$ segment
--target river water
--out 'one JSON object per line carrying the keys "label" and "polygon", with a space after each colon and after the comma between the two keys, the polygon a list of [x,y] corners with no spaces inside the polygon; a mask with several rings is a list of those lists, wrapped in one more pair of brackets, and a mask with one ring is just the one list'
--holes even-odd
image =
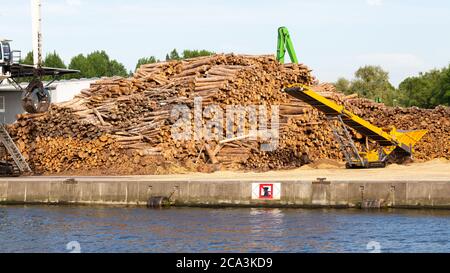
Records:
{"label": "river water", "polygon": [[376,211],[316,209],[312,210],[298,209],[257,209],[245,208],[223,209],[189,208],[175,208],[156,210],[141,208],[51,206],[0,206],[0,252],[124,252],[372,252],[450,252],[450,211],[410,210],[388,210]]}

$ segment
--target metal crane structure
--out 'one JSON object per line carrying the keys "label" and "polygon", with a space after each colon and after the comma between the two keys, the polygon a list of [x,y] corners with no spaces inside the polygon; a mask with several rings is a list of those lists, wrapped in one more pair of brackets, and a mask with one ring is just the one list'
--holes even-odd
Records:
{"label": "metal crane structure", "polygon": [[[48,87],[52,82],[64,75],[78,73],[78,70],[55,68],[46,67],[42,66],[42,51],[41,10],[41,0],[31,0],[32,22],[33,60],[33,65],[21,64],[21,52],[17,50],[11,50],[10,44],[11,40],[4,39],[0,39],[0,83],[6,80],[19,91],[23,91],[22,101],[22,105],[25,111],[29,113],[41,113],[49,110],[51,99]],[[0,175],[13,176],[17,176],[23,174],[31,174],[32,172],[29,166],[5,128],[4,124],[0,124],[0,143],[4,145],[3,153],[8,152],[13,161],[0,161]],[[18,81],[27,79],[31,79],[27,87],[24,90]],[[50,77],[51,81],[45,85],[42,80],[44,76]]]}
{"label": "metal crane structure", "polygon": [[[376,126],[356,115],[344,107],[318,94],[308,87],[300,84],[294,84],[284,89],[284,92],[307,103],[326,115],[327,120],[333,131],[334,136],[337,141],[346,160],[346,168],[362,168],[385,167],[389,160],[409,158],[413,157],[414,145],[428,132],[427,130],[405,131],[397,130],[394,126],[390,129],[383,129]],[[366,137],[366,144],[363,151],[359,151],[352,138],[348,127]],[[372,148],[370,147],[369,140],[373,141],[376,145]]]}
{"label": "metal crane structure", "polygon": [[280,63],[284,64],[286,51],[287,51],[292,63],[298,63],[298,61],[296,53],[294,49],[293,43],[290,37],[289,30],[285,27],[280,27],[278,30],[278,34],[277,55],[277,59]]}
{"label": "metal crane structure", "polygon": [[[376,126],[356,115],[343,106],[325,98],[306,86],[299,84],[295,84],[283,89],[287,94],[303,101],[325,114],[329,124],[333,131],[334,136],[345,158],[347,168],[361,168],[384,167],[391,160],[397,159],[412,158],[414,150],[413,147],[428,131],[424,130],[410,131],[405,131],[397,130],[394,126],[389,130],[383,129]],[[289,33],[286,27],[280,27],[278,30],[278,40],[277,59],[280,63],[284,63],[285,53],[287,51],[293,63],[299,63]],[[366,137],[366,141],[362,151],[359,151],[354,141],[348,128],[352,129]],[[371,149],[369,141],[370,140],[375,144]]]}
{"label": "metal crane structure", "polygon": [[[51,100],[50,94],[47,87],[54,81],[64,75],[78,73],[78,70],[44,67],[42,65],[42,56],[41,5],[41,0],[31,0],[32,22],[33,60],[34,65],[21,64],[21,51],[17,50],[11,50],[10,44],[11,40],[4,39],[0,39],[0,83],[6,80],[18,90],[24,92],[22,99],[22,105],[25,111],[31,113],[40,113],[48,111]],[[25,90],[18,81],[32,78]],[[49,76],[52,80],[44,86],[42,79],[45,76]]]}

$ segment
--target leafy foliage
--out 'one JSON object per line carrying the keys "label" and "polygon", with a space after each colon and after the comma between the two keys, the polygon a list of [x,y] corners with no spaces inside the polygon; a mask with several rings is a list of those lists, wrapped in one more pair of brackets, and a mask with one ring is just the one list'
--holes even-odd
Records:
{"label": "leafy foliage", "polygon": [[31,51],[29,52],[28,52],[24,59],[22,59],[20,63],[22,64],[33,65],[34,62],[33,57],[33,52]]}
{"label": "leafy foliage", "polygon": [[138,69],[141,65],[155,63],[160,61],[158,60],[153,56],[149,56],[151,57],[144,57],[139,59],[135,69]]}
{"label": "leafy foliage", "polygon": [[[44,60],[42,65],[45,67],[62,68],[67,68],[67,67],[61,57],[55,52],[57,51],[53,51],[52,53],[47,54]],[[31,51],[26,54],[25,58],[21,60],[21,64],[33,65],[34,63],[33,56],[33,52]]]}
{"label": "leafy foliage", "polygon": [[394,105],[396,102],[396,90],[389,81],[389,74],[380,67],[378,66],[365,66],[358,69],[355,73],[355,80],[350,81],[341,77],[335,84],[337,90],[346,94],[351,94],[355,93],[363,97],[383,102],[387,105]]}
{"label": "leafy foliage", "polygon": [[67,68],[60,56],[54,51],[53,53],[47,54],[44,60],[43,65],[44,67],[61,68]]}
{"label": "leafy foliage", "polygon": [[179,54],[177,50],[175,49],[173,49],[170,53],[166,55],[166,61],[175,60],[179,60],[192,58],[204,56],[210,56],[215,54],[216,53],[206,50],[187,50],[189,49],[184,50],[181,56]]}
{"label": "leafy foliage", "polygon": [[336,89],[341,92],[346,94],[350,94],[351,92],[351,83],[350,81],[342,77],[338,79],[338,80],[335,84]]}
{"label": "leafy foliage", "polygon": [[400,84],[398,89],[394,88],[389,82],[389,74],[378,66],[368,66],[362,67],[356,71],[354,80],[350,81],[344,78],[339,78],[335,85],[337,90],[346,94],[356,93],[363,97],[376,100],[379,99],[387,105],[401,106],[408,107],[415,106],[423,108],[433,108],[439,105],[450,106],[450,66],[439,70],[435,69],[425,73],[421,73],[417,76],[407,78]]}
{"label": "leafy foliage", "polygon": [[85,56],[83,54],[79,54],[71,59],[71,61],[68,68],[78,70],[81,72],[79,76],[81,77],[81,75],[85,75],[85,71],[84,71],[88,66],[87,60]]}
{"label": "leafy foliage", "polygon": [[180,60],[182,59],[178,53],[176,49],[173,49],[170,53],[166,55],[166,61],[176,60]]}
{"label": "leafy foliage", "polygon": [[193,58],[197,57],[206,56],[210,56],[215,54],[215,53],[210,51],[204,50],[184,50],[183,53],[183,59]]}
{"label": "leafy foliage", "polygon": [[72,77],[86,77],[84,78],[101,77],[121,76],[125,77],[129,75],[124,65],[115,60],[111,60],[105,51],[96,51],[87,55],[86,58],[82,53],[72,58],[68,68],[73,69],[80,70],[81,73],[79,75],[75,75]]}
{"label": "leafy foliage", "polygon": [[424,108],[432,108],[438,105],[450,105],[450,64],[448,67],[440,70],[435,69],[425,73],[420,73],[419,76],[406,78],[399,86],[399,99],[402,105],[407,106],[416,106]]}

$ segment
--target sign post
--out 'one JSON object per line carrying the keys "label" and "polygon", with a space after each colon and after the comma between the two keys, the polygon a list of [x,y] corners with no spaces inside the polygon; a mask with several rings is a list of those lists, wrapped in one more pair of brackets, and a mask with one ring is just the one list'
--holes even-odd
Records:
{"label": "sign post", "polygon": [[281,196],[281,183],[252,183],[252,199],[255,200],[280,200]]}

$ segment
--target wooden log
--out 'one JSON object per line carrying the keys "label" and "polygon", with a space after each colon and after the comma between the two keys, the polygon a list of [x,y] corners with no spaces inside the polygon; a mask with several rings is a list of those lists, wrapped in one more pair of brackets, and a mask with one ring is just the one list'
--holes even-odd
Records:
{"label": "wooden log", "polygon": [[210,145],[207,143],[204,144],[204,145],[207,152],[208,156],[213,164],[218,164],[219,162],[214,151],[212,150]]}

